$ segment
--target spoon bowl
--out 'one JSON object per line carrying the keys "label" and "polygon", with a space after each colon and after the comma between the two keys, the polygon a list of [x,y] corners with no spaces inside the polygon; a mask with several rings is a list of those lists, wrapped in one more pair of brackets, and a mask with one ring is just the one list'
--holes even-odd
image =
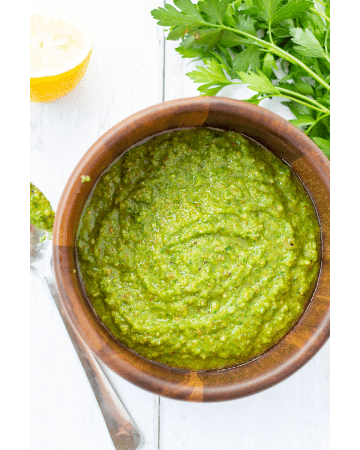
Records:
{"label": "spoon bowl", "polygon": [[41,267],[44,263],[49,264],[51,257],[52,252],[51,243],[49,239],[49,233],[37,227],[30,223],[30,268],[37,271],[41,271]]}
{"label": "spoon bowl", "polygon": [[116,450],[121,450],[125,448],[129,450],[137,450],[143,441],[142,437],[106,376],[99,363],[74,328],[65,311],[57,289],[52,271],[52,243],[50,239],[51,233],[43,230],[30,223],[30,268],[38,273],[46,284],[57,307],[85,372],[92,387]]}

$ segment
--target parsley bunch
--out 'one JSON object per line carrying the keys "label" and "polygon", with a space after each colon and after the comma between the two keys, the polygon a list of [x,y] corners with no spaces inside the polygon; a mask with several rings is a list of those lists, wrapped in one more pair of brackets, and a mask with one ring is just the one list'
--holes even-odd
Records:
{"label": "parsley bunch", "polygon": [[167,4],[150,12],[160,26],[169,27],[168,40],[182,40],[177,50],[183,58],[190,58],[203,61],[203,66],[198,67],[187,75],[194,81],[201,84],[198,88],[202,95],[215,95],[225,86],[242,83],[246,83],[256,94],[246,101],[258,104],[265,98],[280,97],[297,118],[290,121],[302,130],[330,157],[330,60],[329,52],[330,36],[330,0],[200,0],[194,5],[191,0],[173,0],[176,7]]}

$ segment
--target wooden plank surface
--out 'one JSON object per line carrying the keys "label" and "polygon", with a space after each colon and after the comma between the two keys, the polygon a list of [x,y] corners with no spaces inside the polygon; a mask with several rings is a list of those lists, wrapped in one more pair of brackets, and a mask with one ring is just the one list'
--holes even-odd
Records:
{"label": "wooden plank surface", "polygon": [[[163,30],[157,26],[150,14],[151,9],[164,4],[163,0],[87,0],[64,0],[60,5],[53,0],[31,0],[32,11],[59,11],[77,20],[88,28],[94,40],[94,50],[88,71],[79,86],[66,97],[51,104],[31,104],[31,179],[48,196],[55,209],[67,179],[78,161],[95,140],[116,123],[139,110],[162,101],[197,95],[196,86],[184,75],[195,65],[181,59],[174,50],[175,42],[164,42]],[[301,370],[284,382],[255,396],[223,403],[193,404],[161,398],[140,389],[108,371],[111,380],[145,437],[144,450],[259,449],[265,447],[271,450],[324,450],[329,448],[329,343]],[[113,446],[94,397],[55,307],[39,277],[34,274],[31,278],[31,309],[32,315],[31,334],[32,450],[111,450]],[[237,98],[246,98],[250,92],[242,86],[223,90],[222,95]],[[291,113],[276,101],[262,105],[287,118],[292,118]]]}

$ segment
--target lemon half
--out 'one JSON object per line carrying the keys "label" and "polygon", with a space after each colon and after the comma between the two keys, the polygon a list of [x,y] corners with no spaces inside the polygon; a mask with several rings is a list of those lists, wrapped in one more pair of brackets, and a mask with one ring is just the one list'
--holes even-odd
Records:
{"label": "lemon half", "polygon": [[78,84],[85,73],[91,56],[93,44],[89,33],[81,25],[61,14],[44,13],[40,14],[31,14],[30,19],[30,100],[34,102],[51,102],[67,94]]}

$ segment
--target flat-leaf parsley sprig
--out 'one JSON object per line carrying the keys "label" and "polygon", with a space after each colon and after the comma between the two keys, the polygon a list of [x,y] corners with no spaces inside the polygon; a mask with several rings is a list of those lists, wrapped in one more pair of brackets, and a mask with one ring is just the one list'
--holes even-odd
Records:
{"label": "flat-leaf parsley sprig", "polygon": [[280,97],[297,118],[290,121],[301,129],[330,157],[330,4],[328,0],[200,0],[195,4],[190,0],[174,0],[174,6],[167,4],[150,12],[160,25],[169,29],[167,40],[181,40],[177,50],[183,58],[190,58],[203,61],[203,65],[187,74],[193,81],[200,84],[198,89],[202,95],[215,95],[225,86],[242,83],[246,83],[256,94],[246,101],[258,104],[265,98]]}

